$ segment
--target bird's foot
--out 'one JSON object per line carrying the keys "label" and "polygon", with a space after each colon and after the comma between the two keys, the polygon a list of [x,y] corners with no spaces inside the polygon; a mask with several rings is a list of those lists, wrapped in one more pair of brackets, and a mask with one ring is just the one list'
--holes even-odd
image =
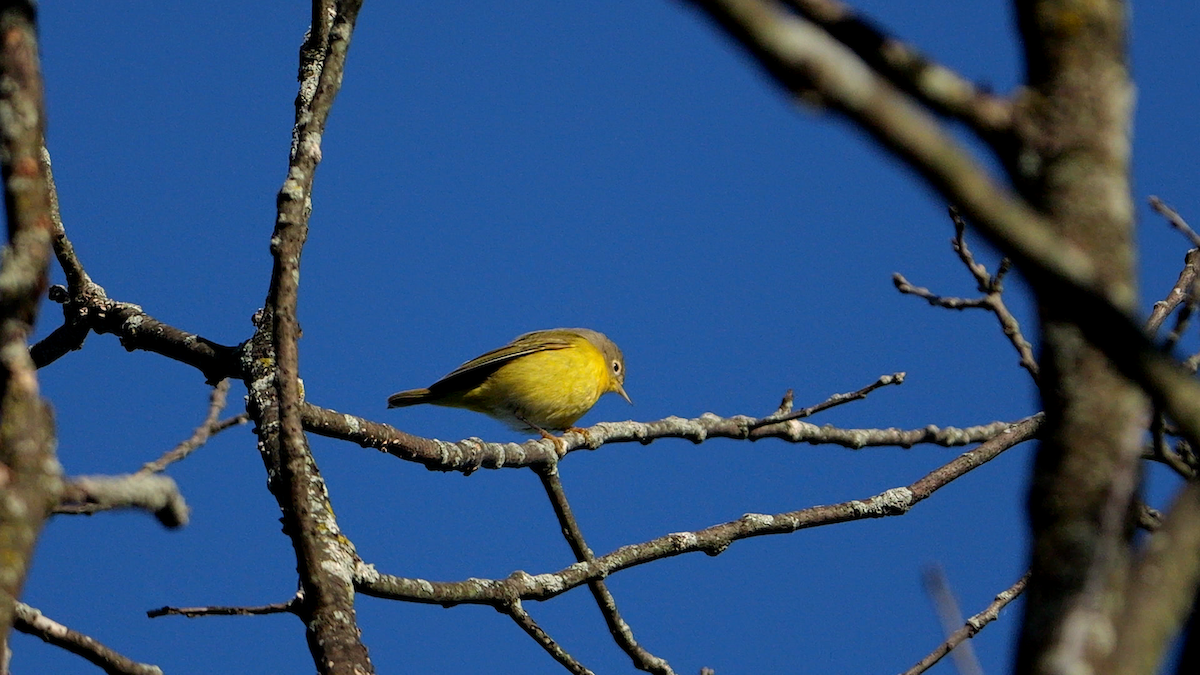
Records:
{"label": "bird's foot", "polygon": [[563,458],[567,452],[565,443],[561,437],[557,436],[524,418],[519,412],[516,416],[520,421],[530,427],[530,429],[539,433],[543,439],[551,440],[555,447],[555,453],[559,459]]}
{"label": "bird's foot", "polygon": [[587,429],[575,426],[571,426],[564,431],[569,432],[573,432],[581,435],[584,439],[586,446],[591,449],[598,447]]}
{"label": "bird's foot", "polygon": [[555,447],[555,452],[558,458],[561,459],[565,456],[567,452],[566,445],[562,438],[536,426],[534,430],[537,430],[543,438],[552,441]]}

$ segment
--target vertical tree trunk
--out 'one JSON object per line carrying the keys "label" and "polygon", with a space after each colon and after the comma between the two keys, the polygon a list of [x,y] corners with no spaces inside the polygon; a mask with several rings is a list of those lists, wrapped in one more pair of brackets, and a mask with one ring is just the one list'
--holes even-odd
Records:
{"label": "vertical tree trunk", "polygon": [[[1042,394],[1049,427],[1037,455],[1029,502],[1033,538],[1030,582],[1018,660],[1018,673],[1086,672],[1111,649],[1114,617],[1120,609],[1130,561],[1133,504],[1139,483],[1139,464],[1149,405],[1139,389],[1119,375],[1105,357],[1082,337],[1050,285],[1042,284],[1038,299],[1042,330]],[[1108,288],[1132,311],[1136,296],[1133,212],[1129,181],[1130,127],[1134,92],[1128,78],[1125,3],[1118,1],[1030,0],[1017,3],[1019,27],[1024,41],[1028,85],[1019,114],[1019,144],[1009,170],[1024,197],[1050,217],[1060,233],[1093,258]]]}

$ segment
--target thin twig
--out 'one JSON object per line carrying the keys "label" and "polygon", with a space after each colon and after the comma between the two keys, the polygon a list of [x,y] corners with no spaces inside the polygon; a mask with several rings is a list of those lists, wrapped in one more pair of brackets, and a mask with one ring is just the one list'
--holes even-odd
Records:
{"label": "thin twig", "polygon": [[50,154],[44,143],[41,148],[40,157],[41,169],[47,182],[49,192],[51,223],[54,236],[52,241],[54,252],[66,278],[68,290],[72,296],[89,291],[95,284],[85,270],[66,234],[60,211],[56,185],[54,180]]}
{"label": "thin twig", "polygon": [[1172,227],[1186,236],[1194,247],[1185,255],[1184,266],[1175,284],[1165,299],[1156,303],[1147,322],[1147,333],[1155,336],[1166,317],[1178,306],[1183,305],[1174,329],[1165,342],[1164,349],[1168,351],[1174,347],[1183,333],[1190,315],[1194,312],[1197,301],[1197,272],[1200,265],[1200,237],[1177,212],[1156,196],[1150,196],[1149,205],[1158,213],[1165,218]]}
{"label": "thin twig", "polygon": [[906,375],[903,371],[888,375],[882,376],[872,383],[854,392],[834,394],[824,401],[813,406],[799,410],[792,410],[792,394],[790,390],[785,396],[778,412],[750,423],[749,428],[754,429],[769,425],[808,417],[816,413],[853,401],[864,399],[872,392],[885,386],[902,384]]}
{"label": "thin twig", "polygon": [[976,261],[968,245],[966,238],[966,222],[957,208],[950,206],[947,211],[955,227],[955,236],[951,241],[952,248],[958,256],[960,260],[976,280],[978,290],[983,293],[989,294],[997,291],[1000,281],[998,273],[994,278],[988,271],[985,265]]}
{"label": "thin twig", "polygon": [[957,646],[966,640],[972,638],[985,626],[998,618],[1000,611],[1024,591],[1029,579],[1029,573],[1025,573],[1015,584],[999,594],[995,598],[984,610],[970,618],[944,642],[910,669],[904,671],[903,675],[918,675],[926,671]]}
{"label": "thin twig", "polygon": [[576,675],[594,675],[592,671],[586,668],[560,646],[545,630],[541,628],[523,608],[519,599],[497,606],[498,610],[507,615],[528,635],[534,639],[550,655],[570,672]]}
{"label": "thin twig", "polygon": [[[1196,477],[1198,468],[1189,462],[1190,452],[1188,457],[1172,448],[1166,438],[1168,431],[1175,432],[1169,426],[1165,417],[1156,406],[1152,413],[1150,428],[1151,443],[1147,451],[1143,451],[1143,458],[1162,463],[1174,470],[1182,477],[1189,480]],[[1177,441],[1179,449],[1187,450],[1187,442],[1181,439]]]}
{"label": "thin twig", "polygon": [[[933,565],[926,569],[923,575],[926,590],[934,605],[945,634],[948,640],[964,623],[959,606],[950,587],[944,569],[937,565]],[[981,666],[969,642],[964,641],[950,651],[959,675],[983,675]]]}
{"label": "thin twig", "polygon": [[1200,237],[1174,209],[1167,205],[1158,196],[1150,196],[1148,201],[1151,208],[1165,218],[1171,226],[1185,236],[1189,241],[1193,248],[1200,248]]}
{"label": "thin twig", "polygon": [[137,662],[126,657],[86,635],[77,632],[47,617],[37,609],[18,601],[13,628],[23,633],[35,636],[50,644],[82,657],[111,675],[162,675],[162,670],[156,666]]}
{"label": "thin twig", "polygon": [[1164,299],[1155,303],[1146,324],[1147,334],[1152,336],[1156,334],[1167,317],[1179,306],[1187,302],[1194,294],[1194,290],[1200,267],[1200,249],[1191,249],[1185,254],[1184,265],[1175,284]]}
{"label": "thin twig", "polygon": [[238,616],[265,615],[285,613],[297,614],[300,610],[303,599],[302,593],[298,592],[295,596],[286,602],[274,603],[256,606],[214,606],[192,607],[175,607],[167,606],[147,611],[147,617],[156,618],[164,616],[183,616],[189,618],[208,616]]}
{"label": "thin twig", "polygon": [[1193,295],[1189,293],[1187,302],[1185,302],[1176,316],[1176,320],[1174,326],[1163,342],[1163,349],[1166,351],[1172,351],[1182,337],[1192,316],[1196,307],[1196,300]]}
{"label": "thin twig", "polygon": [[226,404],[231,381],[226,378],[216,385],[211,392],[209,406],[206,418],[194,431],[192,435],[156,460],[145,464],[138,472],[143,473],[159,473],[171,464],[181,460],[208,441],[210,437],[233,426],[246,423],[249,417],[245,413],[219,421],[219,416]]}
{"label": "thin twig", "polygon": [[966,241],[966,220],[955,207],[949,207],[949,214],[955,227],[955,236],[951,241],[954,251],[975,280],[978,290],[984,295],[974,299],[940,296],[926,288],[913,285],[902,274],[894,273],[893,282],[899,292],[925,299],[930,305],[954,310],[975,309],[984,309],[995,315],[1004,334],[1019,355],[1019,365],[1027,371],[1036,385],[1040,371],[1032,346],[1024,336],[1019,323],[1003,300],[1003,278],[1012,265],[1007,258],[1002,260],[996,274],[990,274],[982,263],[977,262]]}
{"label": "thin twig", "polygon": [[1002,282],[1004,278],[1013,267],[1013,263],[1009,257],[1003,257],[1000,262],[996,273],[993,278],[998,282]]}
{"label": "thin twig", "polygon": [[[1180,452],[1172,448],[1166,440],[1161,421],[1161,415],[1151,423],[1151,443],[1143,453],[1143,459],[1159,462],[1169,467],[1183,478],[1189,480],[1195,478],[1198,474],[1197,468]],[[1186,449],[1186,442],[1180,439],[1177,443]]]}
{"label": "thin twig", "polygon": [[[610,633],[618,645],[631,659],[636,669],[660,675],[675,675],[668,662],[648,651],[637,642],[629,625],[621,616],[613,596],[602,579],[588,580],[589,588],[604,618]],[[537,472],[558,519],[561,530],[578,562],[587,562],[595,559],[593,552],[587,545],[582,532],[568,502],[556,465],[552,465],[548,469]]]}
{"label": "thin twig", "polygon": [[[1175,284],[1164,299],[1156,302],[1146,323],[1147,335],[1156,335],[1168,316],[1177,308],[1181,308],[1172,331],[1163,342],[1163,349],[1171,351],[1181,337],[1196,305],[1196,286],[1200,264],[1200,249],[1193,248],[1185,254],[1184,265]],[[1151,431],[1153,446],[1148,458],[1165,463],[1182,476],[1190,479],[1197,474],[1196,467],[1190,465],[1182,455],[1171,449],[1164,438],[1166,421],[1160,406],[1155,403],[1152,415]],[[1176,223],[1187,231],[1192,231],[1179,215],[1155,197],[1150,197],[1151,207],[1167,218],[1169,222]],[[1184,362],[1184,367],[1194,373],[1200,361],[1200,353]],[[1181,441],[1181,446],[1186,447],[1186,443]]]}
{"label": "thin twig", "polygon": [[206,419],[193,435],[157,460],[146,464],[137,473],[121,476],[81,477],[68,482],[61,502],[55,509],[55,514],[89,515],[103,511],[124,508],[139,508],[151,511],[167,527],[177,527],[187,523],[188,508],[172,478],[157,475],[171,463],[182,459],[216,433],[246,421],[245,414],[222,420],[217,419],[226,402],[230,380],[224,380],[213,389]]}
{"label": "thin twig", "polygon": [[93,282],[85,270],[66,234],[62,219],[49,151],[43,143],[40,149],[40,167],[47,184],[49,200],[53,251],[67,281],[67,287],[53,286],[49,289],[49,299],[61,304],[65,323],[30,348],[31,357],[38,368],[45,367],[74,350],[80,349],[91,330],[87,305],[93,300],[107,300],[104,289]]}
{"label": "thin twig", "polygon": [[1156,509],[1150,507],[1142,502],[1138,507],[1138,526],[1146,531],[1153,532],[1158,530],[1162,524],[1162,514]]}
{"label": "thin twig", "polygon": [[972,309],[989,309],[986,296],[972,299],[948,296],[943,296],[933,293],[929,288],[916,286],[910,282],[900,273],[893,273],[893,283],[899,292],[924,299],[932,306],[955,310]]}

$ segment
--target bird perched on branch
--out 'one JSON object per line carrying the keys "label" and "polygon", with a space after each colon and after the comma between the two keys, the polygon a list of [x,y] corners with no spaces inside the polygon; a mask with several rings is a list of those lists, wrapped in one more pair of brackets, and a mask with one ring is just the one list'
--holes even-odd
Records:
{"label": "bird perched on branch", "polygon": [[535,430],[549,437],[548,430],[565,430],[592,408],[602,395],[613,391],[632,404],[624,389],[625,365],[622,353],[615,343],[599,332],[583,328],[557,328],[523,334],[508,344],[469,361],[428,387],[398,392],[388,398],[388,408],[426,404],[469,409],[495,418],[520,431]]}

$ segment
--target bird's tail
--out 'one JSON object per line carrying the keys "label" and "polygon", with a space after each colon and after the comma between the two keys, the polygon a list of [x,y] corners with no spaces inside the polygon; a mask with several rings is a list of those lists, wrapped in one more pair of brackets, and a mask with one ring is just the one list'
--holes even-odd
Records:
{"label": "bird's tail", "polygon": [[403,407],[430,402],[431,396],[431,391],[427,388],[420,388],[418,389],[408,390],[396,393],[388,397],[388,408]]}

